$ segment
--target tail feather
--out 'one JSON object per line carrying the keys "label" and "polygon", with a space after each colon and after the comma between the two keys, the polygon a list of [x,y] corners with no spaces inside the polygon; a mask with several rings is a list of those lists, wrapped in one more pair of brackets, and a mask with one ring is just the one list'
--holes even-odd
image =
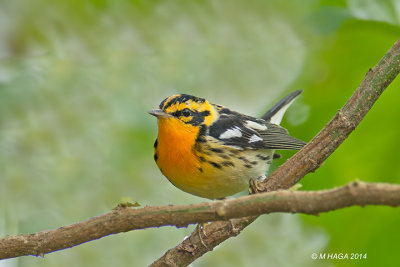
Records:
{"label": "tail feather", "polygon": [[276,104],[261,117],[261,118],[274,124],[279,125],[282,119],[284,114],[288,108],[294,101],[302,92],[302,90],[298,90],[288,95],[281,100]]}

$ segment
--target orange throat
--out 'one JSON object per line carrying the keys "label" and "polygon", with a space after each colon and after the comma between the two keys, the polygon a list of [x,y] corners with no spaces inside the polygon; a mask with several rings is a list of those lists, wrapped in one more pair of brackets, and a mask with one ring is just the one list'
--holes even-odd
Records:
{"label": "orange throat", "polygon": [[193,152],[195,142],[200,128],[187,124],[185,124],[177,119],[173,118],[158,118],[158,144],[154,151],[157,155],[157,164],[164,175],[174,184],[178,186],[187,182],[196,173],[197,173],[200,166],[199,160]]}

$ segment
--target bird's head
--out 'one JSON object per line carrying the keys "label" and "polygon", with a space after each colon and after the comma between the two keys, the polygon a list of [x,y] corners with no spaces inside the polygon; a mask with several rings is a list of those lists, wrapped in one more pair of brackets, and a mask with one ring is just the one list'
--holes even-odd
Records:
{"label": "bird's head", "polygon": [[155,116],[159,119],[167,119],[178,120],[185,124],[189,124],[195,126],[204,125],[208,126],[212,124],[217,118],[218,114],[214,106],[205,99],[185,94],[180,94],[176,95],[173,95],[167,98],[160,103],[159,108],[149,111],[150,114]]}

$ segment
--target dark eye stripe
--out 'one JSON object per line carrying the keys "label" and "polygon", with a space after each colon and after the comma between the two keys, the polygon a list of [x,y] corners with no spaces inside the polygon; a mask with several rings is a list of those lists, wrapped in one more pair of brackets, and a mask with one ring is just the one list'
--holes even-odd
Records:
{"label": "dark eye stripe", "polygon": [[202,115],[204,117],[209,116],[210,115],[210,111],[206,110],[207,111],[203,111],[198,114]]}
{"label": "dark eye stripe", "polygon": [[183,116],[187,117],[191,115],[191,111],[188,109],[186,108],[182,110],[181,113]]}
{"label": "dark eye stripe", "polygon": [[171,114],[176,117],[180,117],[181,115],[181,111],[176,111]]}

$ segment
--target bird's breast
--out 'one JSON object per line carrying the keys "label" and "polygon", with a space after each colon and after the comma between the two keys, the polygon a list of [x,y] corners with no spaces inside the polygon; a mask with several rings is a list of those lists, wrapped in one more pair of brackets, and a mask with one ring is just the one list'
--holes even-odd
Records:
{"label": "bird's breast", "polygon": [[195,141],[199,131],[198,127],[185,124],[174,118],[162,118],[158,120],[158,131],[157,146],[155,147],[156,163],[162,172],[172,183],[178,187],[182,185],[190,186],[191,185],[195,186],[202,182],[195,178],[199,171],[200,166],[200,162],[194,151]]}

